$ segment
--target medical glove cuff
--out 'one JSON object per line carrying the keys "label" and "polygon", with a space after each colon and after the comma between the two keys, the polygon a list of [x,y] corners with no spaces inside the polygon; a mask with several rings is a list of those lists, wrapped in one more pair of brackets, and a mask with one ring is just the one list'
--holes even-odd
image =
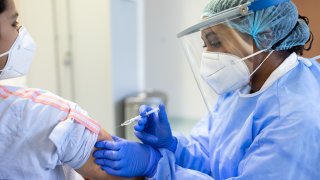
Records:
{"label": "medical glove cuff", "polygon": [[153,148],[150,146],[148,146],[150,150],[150,157],[148,167],[146,171],[145,175],[149,178],[153,177],[156,172],[158,164],[159,161],[162,157],[161,153],[157,150]]}
{"label": "medical glove cuff", "polygon": [[173,138],[171,143],[169,147],[167,147],[167,149],[174,153],[175,153],[175,152],[177,148],[177,138],[173,136],[172,138]]}

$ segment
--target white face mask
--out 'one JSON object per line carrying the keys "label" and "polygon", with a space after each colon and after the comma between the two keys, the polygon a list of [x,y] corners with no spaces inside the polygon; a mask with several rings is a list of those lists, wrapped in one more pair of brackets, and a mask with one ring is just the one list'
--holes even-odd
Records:
{"label": "white face mask", "polygon": [[230,54],[219,52],[204,52],[202,56],[200,71],[202,77],[217,94],[221,94],[235,90],[239,89],[246,85],[250,82],[250,78],[259,68],[265,61],[265,60],[269,58],[273,51],[271,51],[267,57],[263,61],[251,74],[247,66],[244,61],[261,53],[267,50],[261,50],[251,55],[241,59],[240,57]]}
{"label": "white face mask", "polygon": [[36,47],[36,45],[32,38],[24,26],[19,29],[19,35],[10,49],[10,50],[0,55],[0,57],[2,57],[8,55],[8,59],[6,64],[4,68],[0,71],[1,72],[0,76],[0,80],[14,78],[26,75],[28,72],[32,62],[35,53]]}

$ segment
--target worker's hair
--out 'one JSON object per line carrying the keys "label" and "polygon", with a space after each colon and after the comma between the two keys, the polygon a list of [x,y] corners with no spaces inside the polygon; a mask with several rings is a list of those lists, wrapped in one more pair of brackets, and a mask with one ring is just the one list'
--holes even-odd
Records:
{"label": "worker's hair", "polygon": [[0,0],[0,13],[3,13],[6,9],[7,4],[7,0]]}
{"label": "worker's hair", "polygon": [[294,46],[296,47],[292,47],[292,48],[285,51],[285,55],[284,56],[286,57],[294,52],[298,55],[301,56],[303,55],[304,51],[304,46]]}

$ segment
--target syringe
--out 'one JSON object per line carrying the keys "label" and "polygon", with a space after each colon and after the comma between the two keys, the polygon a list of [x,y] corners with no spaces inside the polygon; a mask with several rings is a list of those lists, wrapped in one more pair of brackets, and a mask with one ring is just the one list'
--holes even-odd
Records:
{"label": "syringe", "polygon": [[[121,124],[121,126],[125,126],[129,125],[135,121],[139,120],[141,117],[141,115],[139,115],[135,117],[125,121],[125,122]],[[159,112],[159,107],[157,107],[153,109],[147,112],[146,111],[146,116],[147,116],[156,112]]]}

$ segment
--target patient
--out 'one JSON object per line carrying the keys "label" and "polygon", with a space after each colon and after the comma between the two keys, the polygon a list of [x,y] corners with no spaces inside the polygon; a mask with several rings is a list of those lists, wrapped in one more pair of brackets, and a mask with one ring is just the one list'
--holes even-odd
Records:
{"label": "patient", "polygon": [[89,117],[86,112],[74,103],[65,100],[45,91],[37,89],[30,89],[5,86],[0,86],[0,165],[0,179],[44,179],[48,180],[65,179],[73,179],[70,175],[76,177],[73,170],[90,179],[117,179],[119,178],[109,176],[94,163],[92,155],[96,141],[105,139],[112,140],[107,132],[100,128],[99,124]]}
{"label": "patient", "polygon": [[[108,175],[97,166],[93,161],[92,153],[97,140],[112,140],[108,133],[101,128],[97,122],[89,117],[87,113],[76,104],[63,99],[46,91],[39,89],[33,89],[5,86],[0,86],[0,179],[43,179],[47,180],[68,179],[74,179],[78,177],[73,170],[90,179],[120,179]],[[26,74],[30,65],[35,48],[34,42],[28,33],[25,28],[18,26],[17,20],[18,14],[13,0],[0,0],[0,80],[14,78]]]}

